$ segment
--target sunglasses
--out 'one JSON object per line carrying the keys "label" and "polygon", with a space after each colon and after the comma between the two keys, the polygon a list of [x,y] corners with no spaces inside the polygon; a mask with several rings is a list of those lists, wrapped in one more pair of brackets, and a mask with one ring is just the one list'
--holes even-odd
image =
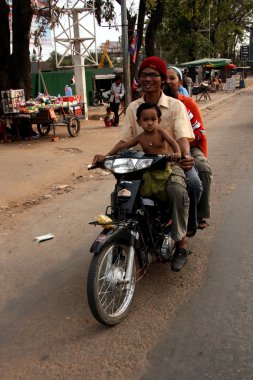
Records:
{"label": "sunglasses", "polygon": [[158,74],[151,72],[153,73],[142,72],[140,75],[141,78],[145,78],[149,77],[152,78],[156,78],[161,76],[162,75]]}

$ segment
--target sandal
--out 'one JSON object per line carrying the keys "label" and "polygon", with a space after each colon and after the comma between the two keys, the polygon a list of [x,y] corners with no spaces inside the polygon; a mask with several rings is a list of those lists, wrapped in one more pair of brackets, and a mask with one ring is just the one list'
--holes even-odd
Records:
{"label": "sandal", "polygon": [[198,229],[201,229],[202,230],[208,227],[209,225],[209,224],[206,220],[202,219],[198,221]]}

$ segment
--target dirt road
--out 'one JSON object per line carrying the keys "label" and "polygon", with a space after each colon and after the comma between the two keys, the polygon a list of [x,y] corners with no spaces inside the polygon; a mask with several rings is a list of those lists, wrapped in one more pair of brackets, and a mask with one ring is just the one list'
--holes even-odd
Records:
{"label": "dirt road", "polygon": [[[89,173],[86,168],[95,152],[105,152],[118,138],[118,128],[105,129],[101,128],[82,130],[80,137],[72,139],[66,138],[66,131],[58,132],[62,138],[57,144],[42,140],[1,146],[1,159],[11,163],[1,174],[8,191],[1,201],[0,258],[0,280],[3,285],[0,294],[1,315],[0,326],[0,379],[49,379],[116,380],[120,379],[137,380],[148,370],[148,353],[170,329],[185,303],[202,284],[212,239],[222,220],[223,205],[239,185],[230,174],[238,169],[238,156],[233,156],[236,127],[232,135],[222,132],[222,121],[237,109],[242,109],[243,95],[205,115],[205,122],[209,139],[211,165],[214,172],[214,181],[212,191],[212,223],[207,231],[200,231],[191,243],[192,254],[185,269],[177,275],[169,271],[166,265],[152,266],[149,272],[140,283],[140,287],[132,313],[127,321],[112,329],[101,327],[90,314],[87,303],[85,286],[90,259],[89,246],[98,232],[88,226],[88,222],[104,209],[112,183],[112,178],[100,172]],[[31,238],[46,232],[55,232],[56,239],[42,245],[36,245]],[[240,138],[247,157],[251,148],[250,141],[242,134]],[[14,181],[8,181],[8,175],[16,177],[16,186],[9,187]],[[228,175],[224,177],[223,167],[219,164],[222,157]],[[227,150],[223,152],[225,140]]]}

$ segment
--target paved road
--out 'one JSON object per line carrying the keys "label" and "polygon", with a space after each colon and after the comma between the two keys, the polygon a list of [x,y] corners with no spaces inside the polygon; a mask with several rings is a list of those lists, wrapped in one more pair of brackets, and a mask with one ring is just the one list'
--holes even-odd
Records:
{"label": "paved road", "polygon": [[[212,218],[210,227],[205,231],[200,231],[190,244],[193,252],[186,267],[179,273],[170,272],[168,265],[153,265],[140,283],[134,306],[128,319],[114,329],[107,329],[99,325],[92,316],[87,305],[86,286],[87,271],[91,258],[89,248],[98,231],[87,223],[104,210],[113,182],[110,177],[98,175],[91,178],[82,166],[84,159],[90,158],[99,145],[101,152],[106,151],[116,137],[115,130],[90,130],[79,139],[60,140],[58,145],[42,141],[32,145],[10,146],[10,160],[15,158],[15,165],[11,165],[13,195],[18,199],[18,186],[28,182],[34,192],[39,189],[45,196],[45,181],[48,186],[53,183],[71,184],[66,190],[51,190],[50,197],[35,196],[27,203],[1,210],[0,243],[0,280],[2,285],[0,293],[0,380],[11,379],[115,380],[159,379],[173,380],[194,379],[230,379],[233,366],[237,362],[242,375],[233,378],[249,380],[244,373],[251,371],[252,343],[252,333],[247,331],[252,324],[252,301],[247,295],[250,291],[250,254],[252,245],[250,219],[252,184],[252,93],[250,91],[211,111],[206,120],[210,151],[210,160],[214,175],[212,191]],[[52,231],[56,238],[41,244],[34,244],[33,237]],[[30,176],[29,182],[21,177],[25,173]],[[233,232],[239,226],[238,236]],[[205,270],[209,256],[208,272]],[[240,309],[240,303],[244,303],[244,309]],[[247,340],[242,339],[247,332]],[[15,177],[15,168],[19,170]]]}
{"label": "paved road", "polygon": [[253,182],[251,178],[230,200],[225,207],[224,220],[214,240],[204,285],[198,293],[185,305],[179,311],[173,326],[168,335],[149,355],[151,367],[142,380],[163,380],[167,379],[194,380],[202,379],[219,380],[253,380],[253,300],[252,296],[253,290],[253,260],[252,253],[253,239],[252,228]]}
{"label": "paved road", "polygon": [[[166,336],[149,354],[149,367],[143,380],[197,380],[202,379],[219,380],[253,380],[253,258],[252,254],[253,238],[253,169],[251,152],[253,127],[252,123],[253,113],[251,105],[252,101],[252,93],[241,97],[239,101],[222,112],[217,120],[216,130],[210,131],[210,138],[211,144],[218,134],[220,135],[220,144],[217,139],[211,150],[210,157],[214,171],[214,180],[219,187],[213,195],[215,203],[220,196],[222,200],[220,205],[222,216],[217,218],[218,226],[213,238],[207,272],[205,276],[203,285],[188,302],[179,309],[173,325],[167,332]],[[218,165],[224,165],[228,173],[218,172]],[[233,155],[237,158],[237,162],[233,161]],[[219,163],[219,155],[222,159]]]}

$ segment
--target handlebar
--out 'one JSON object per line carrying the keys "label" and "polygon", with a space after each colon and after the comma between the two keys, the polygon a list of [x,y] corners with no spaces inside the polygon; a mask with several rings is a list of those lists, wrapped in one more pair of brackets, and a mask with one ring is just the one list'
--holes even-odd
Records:
{"label": "handlebar", "polygon": [[[172,163],[180,162],[188,157],[183,155],[179,157],[175,154],[171,154],[171,155],[166,156],[166,161]],[[95,164],[89,164],[88,166],[88,170],[93,170],[97,168],[104,168],[104,160],[100,161]]]}

